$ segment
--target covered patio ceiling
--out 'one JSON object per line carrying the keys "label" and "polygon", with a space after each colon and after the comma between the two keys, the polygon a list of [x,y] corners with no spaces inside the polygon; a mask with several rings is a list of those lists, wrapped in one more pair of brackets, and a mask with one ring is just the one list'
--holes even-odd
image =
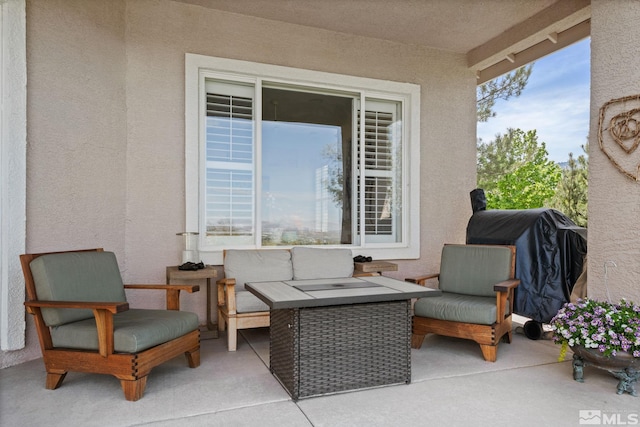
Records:
{"label": "covered patio ceiling", "polygon": [[209,8],[276,21],[313,27],[344,33],[455,52],[466,55],[469,67],[477,72],[479,84],[519,67],[589,36],[590,28],[590,0],[241,0],[175,0]]}

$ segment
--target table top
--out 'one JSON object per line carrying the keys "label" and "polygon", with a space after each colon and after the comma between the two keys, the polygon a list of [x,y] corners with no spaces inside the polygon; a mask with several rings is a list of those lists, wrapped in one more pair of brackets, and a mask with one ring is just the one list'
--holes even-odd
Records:
{"label": "table top", "polygon": [[413,298],[440,296],[442,291],[383,276],[370,276],[361,278],[349,278],[302,280],[259,282],[246,283],[245,288],[251,292],[273,309],[299,308],[390,301],[405,300]]}
{"label": "table top", "polygon": [[178,266],[166,266],[166,274],[168,279],[182,280],[209,279],[217,277],[217,271],[213,266],[207,265],[204,269],[194,270],[179,270]]}
{"label": "table top", "polygon": [[397,271],[398,267],[396,263],[385,261],[373,261],[369,262],[354,262],[354,270],[358,272],[374,272],[393,271]]}

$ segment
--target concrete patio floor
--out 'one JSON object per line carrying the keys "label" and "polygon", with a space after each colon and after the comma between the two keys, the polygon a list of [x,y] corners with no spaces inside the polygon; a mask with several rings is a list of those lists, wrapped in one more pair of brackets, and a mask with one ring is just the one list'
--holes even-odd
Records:
{"label": "concrete patio floor", "polygon": [[262,426],[549,426],[580,426],[580,417],[604,424],[638,424],[640,420],[640,397],[616,394],[617,380],[607,372],[591,367],[584,368],[585,383],[574,382],[570,358],[558,363],[559,346],[545,340],[533,341],[515,332],[513,343],[499,345],[497,363],[484,362],[478,345],[469,341],[428,335],[421,350],[412,350],[412,384],[396,385],[303,399],[295,403],[268,370],[269,345],[267,329],[242,331],[237,352],[227,352],[224,339],[203,339],[201,347],[201,367],[189,370],[184,357],[179,357],[153,370],[148,380],[145,395],[137,402],[126,402],[118,381],[111,376],[69,373],[61,387],[54,391],[44,389],[45,372],[41,359],[0,370],[0,426],[7,426]]}

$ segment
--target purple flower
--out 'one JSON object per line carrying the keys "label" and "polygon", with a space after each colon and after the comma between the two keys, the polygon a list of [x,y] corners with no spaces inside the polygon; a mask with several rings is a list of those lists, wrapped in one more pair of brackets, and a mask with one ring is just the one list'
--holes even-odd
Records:
{"label": "purple flower", "polygon": [[567,303],[561,308],[551,321],[551,328],[555,333],[554,341],[560,344],[579,345],[585,345],[591,348],[598,348],[600,352],[607,356],[615,355],[622,351],[628,352],[640,358],[640,305],[636,305],[623,299],[619,304],[612,304],[608,302],[582,299],[574,303]]}

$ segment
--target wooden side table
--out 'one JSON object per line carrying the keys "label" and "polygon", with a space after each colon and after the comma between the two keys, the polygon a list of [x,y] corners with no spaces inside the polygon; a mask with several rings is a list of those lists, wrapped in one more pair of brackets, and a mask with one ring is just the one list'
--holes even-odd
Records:
{"label": "wooden side table", "polygon": [[206,279],[207,284],[206,289],[206,305],[207,309],[206,318],[206,324],[207,330],[212,332],[215,338],[218,338],[217,319],[215,324],[211,318],[211,293],[212,279],[217,278],[217,270],[212,266],[207,266],[203,269],[195,270],[179,270],[177,266],[168,266],[166,269],[166,283],[170,285],[172,281],[178,282],[182,280],[197,280]]}
{"label": "wooden side table", "polygon": [[391,262],[385,261],[372,261],[370,262],[354,262],[354,269],[356,273],[369,273],[376,272],[380,274],[385,271],[397,271],[398,267],[397,264]]}

